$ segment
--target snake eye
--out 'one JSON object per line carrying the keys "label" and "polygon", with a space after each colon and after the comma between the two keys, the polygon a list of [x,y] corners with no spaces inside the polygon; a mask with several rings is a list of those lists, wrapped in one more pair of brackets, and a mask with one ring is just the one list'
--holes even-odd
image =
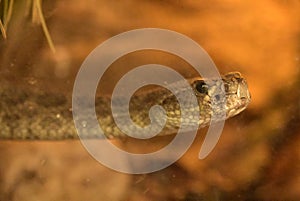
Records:
{"label": "snake eye", "polygon": [[202,80],[197,80],[199,81],[195,81],[194,85],[196,90],[201,94],[207,94],[208,92],[208,87],[204,81]]}

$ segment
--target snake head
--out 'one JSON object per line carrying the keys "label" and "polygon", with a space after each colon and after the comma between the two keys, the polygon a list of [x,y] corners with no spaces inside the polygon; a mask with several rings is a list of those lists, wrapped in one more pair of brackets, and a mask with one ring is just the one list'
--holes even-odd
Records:
{"label": "snake head", "polygon": [[240,73],[236,72],[231,72],[221,77],[223,79],[206,79],[198,78],[193,80],[191,85],[198,99],[199,104],[200,108],[200,116],[206,116],[207,121],[211,115],[214,113],[215,118],[222,118],[222,114],[226,113],[226,119],[230,117],[234,116],[238,114],[245,109],[250,102],[251,98],[246,80],[242,77]]}

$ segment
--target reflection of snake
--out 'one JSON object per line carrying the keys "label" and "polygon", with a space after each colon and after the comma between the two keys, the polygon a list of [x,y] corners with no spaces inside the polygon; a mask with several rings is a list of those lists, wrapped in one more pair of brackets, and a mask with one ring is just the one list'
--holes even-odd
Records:
{"label": "reflection of snake", "polygon": [[[250,100],[250,96],[246,82],[239,73],[229,73],[222,77],[222,80],[211,80],[205,81],[200,78],[188,79],[200,106],[196,108],[189,108],[189,111],[194,112],[196,111],[200,113],[200,121],[195,122],[195,118],[191,115],[189,119],[180,119],[181,114],[180,107],[176,99],[175,95],[168,90],[161,87],[133,96],[130,103],[130,114],[133,122],[142,127],[147,125],[151,122],[148,115],[150,107],[159,103],[165,109],[167,116],[167,122],[163,130],[160,135],[174,134],[181,125],[185,125],[188,129],[188,125],[198,123],[200,128],[206,126],[211,122],[212,111],[218,122],[218,113],[226,112],[226,119],[239,113],[246,108]],[[19,90],[14,88],[1,86],[0,93],[0,139],[31,139],[50,140],[73,139],[78,137],[73,120],[70,101],[66,96],[57,94],[51,94],[39,91]],[[106,97],[98,97],[95,102],[97,112],[101,126],[106,135],[111,138],[124,135],[118,128],[114,122],[111,114],[110,103],[110,98]],[[92,131],[86,132],[86,138],[95,138]],[[217,103],[214,109],[211,108],[212,103]],[[225,97],[220,95],[225,89]],[[82,122],[83,125],[89,122]],[[223,80],[224,88],[221,84]]]}

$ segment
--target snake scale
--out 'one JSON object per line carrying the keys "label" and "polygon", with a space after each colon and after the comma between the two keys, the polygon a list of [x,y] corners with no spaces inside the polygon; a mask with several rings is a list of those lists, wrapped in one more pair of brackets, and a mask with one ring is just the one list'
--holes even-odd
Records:
{"label": "snake scale", "polygon": [[[205,80],[199,77],[187,79],[198,101],[199,107],[195,108],[188,108],[191,112],[191,117],[187,119],[180,119],[181,112],[179,104],[174,94],[162,87],[144,92],[140,94],[132,96],[130,104],[130,115],[133,122],[142,127],[150,124],[149,113],[149,109],[154,105],[160,105],[166,110],[167,120],[163,130],[158,134],[161,135],[175,134],[181,124],[185,124],[188,128],[189,123],[195,123],[195,120],[192,115],[194,111],[201,115],[197,122],[200,128],[209,125],[211,118],[213,112],[225,111],[226,115],[225,119],[229,118],[238,114],[246,108],[250,101],[250,96],[246,80],[242,77],[240,73],[233,72],[223,75],[221,79],[209,80],[213,87],[208,87]],[[71,106],[71,98],[61,94],[35,90],[24,90],[10,86],[0,86],[0,139],[13,140],[53,140],[76,139],[78,136],[74,124]],[[99,123],[106,136],[110,138],[126,136],[120,130],[114,121],[110,107],[111,103],[110,97],[103,96],[95,97],[95,107]],[[224,103],[222,108],[212,109],[211,105],[213,101]],[[86,131],[85,138],[96,138],[92,131]],[[220,96],[218,92],[222,90],[225,92],[225,96]],[[89,122],[81,122],[84,124]]]}

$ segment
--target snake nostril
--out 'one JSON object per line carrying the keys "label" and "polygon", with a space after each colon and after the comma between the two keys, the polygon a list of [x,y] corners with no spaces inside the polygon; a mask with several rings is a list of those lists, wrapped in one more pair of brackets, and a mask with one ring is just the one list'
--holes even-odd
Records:
{"label": "snake nostril", "polygon": [[216,95],[215,98],[218,102],[220,99],[220,95]]}

